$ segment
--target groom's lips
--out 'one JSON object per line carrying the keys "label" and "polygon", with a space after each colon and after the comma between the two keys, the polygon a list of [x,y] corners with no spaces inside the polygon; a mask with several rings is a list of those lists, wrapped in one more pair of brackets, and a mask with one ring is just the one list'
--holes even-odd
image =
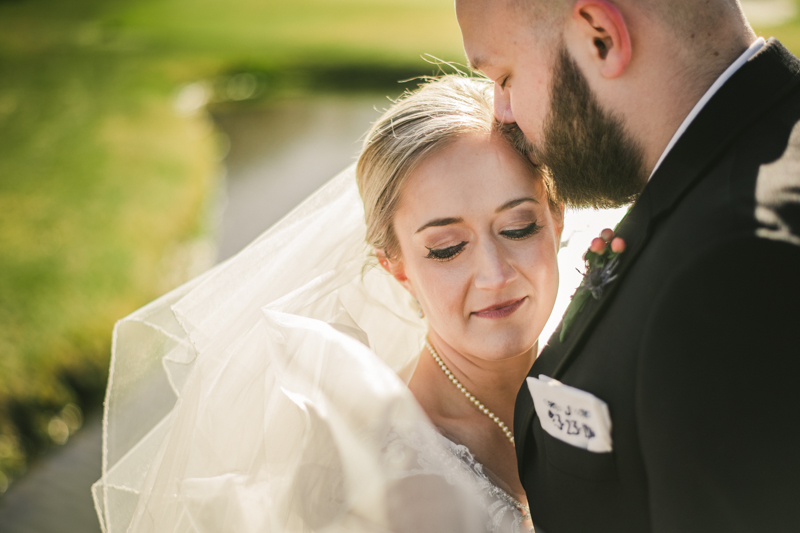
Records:
{"label": "groom's lips", "polygon": [[493,319],[506,317],[512,314],[524,303],[527,298],[527,296],[520,299],[503,302],[472,313],[472,315],[484,318],[489,318]]}

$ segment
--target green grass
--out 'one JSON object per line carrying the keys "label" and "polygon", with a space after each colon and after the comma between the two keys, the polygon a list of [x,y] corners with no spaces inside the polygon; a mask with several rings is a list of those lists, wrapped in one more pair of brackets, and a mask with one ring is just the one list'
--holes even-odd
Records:
{"label": "green grass", "polygon": [[425,52],[461,62],[463,56],[451,0],[310,1],[222,0],[28,0],[0,2],[0,327],[0,489],[24,472],[28,463],[63,437],[55,428],[76,427],[73,403],[85,410],[99,407],[105,384],[113,323],[188,276],[187,249],[209,231],[203,222],[219,170],[216,132],[205,115],[181,116],[173,110],[176,93],[185,84],[202,80],[214,89],[213,101],[225,102],[231,75],[248,71],[258,83],[257,97],[266,98],[327,90],[368,89],[396,93],[396,79],[433,71],[419,56]]}
{"label": "green grass", "polygon": [[[796,55],[800,57],[800,17],[796,17],[795,19],[779,26],[763,29],[755,28],[757,33],[767,38],[774,37],[781,41],[784,46],[785,46]],[[796,0],[796,4],[800,5],[800,1]]]}
{"label": "green grass", "polygon": [[85,408],[99,403],[105,379],[112,323],[162,290],[164,256],[172,248],[201,234],[201,213],[217,174],[214,131],[204,118],[184,119],[171,110],[170,84],[159,85],[158,75],[132,62],[120,62],[111,57],[54,56],[6,58],[0,63],[0,89],[5,107],[0,127],[3,149],[0,158],[0,427],[6,447],[0,447],[0,467],[13,476],[19,473],[27,456],[46,448],[48,421],[70,402]]}

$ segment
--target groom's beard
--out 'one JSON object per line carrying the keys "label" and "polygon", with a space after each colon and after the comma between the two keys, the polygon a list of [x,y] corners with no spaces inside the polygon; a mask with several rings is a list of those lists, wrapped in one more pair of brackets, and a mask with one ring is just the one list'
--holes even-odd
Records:
{"label": "groom's beard", "polygon": [[517,143],[526,147],[535,161],[549,168],[555,187],[556,197],[571,206],[603,208],[617,207],[633,201],[641,192],[647,180],[641,148],[625,131],[621,121],[601,108],[582,73],[563,45],[556,60],[551,91],[551,106],[543,127],[543,141],[540,146],[534,146],[526,140],[517,139]]}

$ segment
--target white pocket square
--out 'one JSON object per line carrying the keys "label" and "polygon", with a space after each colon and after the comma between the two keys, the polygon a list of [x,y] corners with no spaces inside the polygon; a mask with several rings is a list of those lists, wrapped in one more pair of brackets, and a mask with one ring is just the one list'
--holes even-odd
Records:
{"label": "white pocket square", "polygon": [[538,378],[528,377],[526,381],[533,400],[535,409],[544,430],[552,436],[570,445],[596,453],[612,452],[611,428],[612,424],[607,404],[588,392],[564,384],[541,374]]}

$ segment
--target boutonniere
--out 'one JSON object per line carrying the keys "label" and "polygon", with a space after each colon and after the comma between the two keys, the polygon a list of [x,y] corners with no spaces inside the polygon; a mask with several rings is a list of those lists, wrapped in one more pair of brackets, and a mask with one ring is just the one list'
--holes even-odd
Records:
{"label": "boutonniere", "polygon": [[614,231],[607,228],[602,231],[599,237],[594,239],[584,256],[585,264],[585,271],[583,279],[575,293],[562,321],[562,329],[559,337],[561,342],[565,340],[570,327],[590,296],[600,301],[606,287],[612,283],[617,277],[616,271],[619,264],[619,256],[625,251],[625,241],[619,237],[614,237]]}

